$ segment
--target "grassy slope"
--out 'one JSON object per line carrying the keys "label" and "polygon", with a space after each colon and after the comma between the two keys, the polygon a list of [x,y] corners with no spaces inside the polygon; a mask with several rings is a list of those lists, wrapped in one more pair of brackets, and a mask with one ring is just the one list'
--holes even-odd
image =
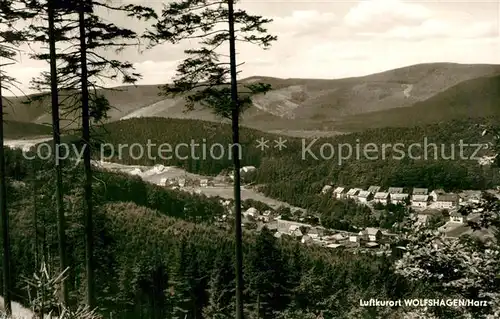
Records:
{"label": "grassy slope", "polygon": [[51,127],[46,125],[42,125],[33,123],[25,123],[14,121],[6,121],[4,124],[4,134],[5,138],[10,139],[16,139],[42,136],[51,135],[52,131]]}
{"label": "grassy slope", "polygon": [[500,116],[500,75],[484,77],[463,82],[451,88],[424,101],[416,103],[411,107],[363,114],[344,118],[333,124],[337,129],[350,131],[391,126],[397,126],[404,127],[434,123],[442,121],[472,117],[479,117]]}
{"label": "grassy slope", "polygon": [[[100,90],[100,93],[104,94],[114,108],[108,113],[112,118],[119,117],[132,111],[159,101],[163,98],[158,95],[159,91],[157,85],[144,85],[140,86],[125,86],[112,89]],[[50,110],[50,95],[39,101],[32,104],[23,104],[29,99],[26,97],[9,97],[8,100],[6,119],[24,122],[31,122],[41,124],[50,123],[51,119]],[[115,109],[119,107],[119,110]]]}

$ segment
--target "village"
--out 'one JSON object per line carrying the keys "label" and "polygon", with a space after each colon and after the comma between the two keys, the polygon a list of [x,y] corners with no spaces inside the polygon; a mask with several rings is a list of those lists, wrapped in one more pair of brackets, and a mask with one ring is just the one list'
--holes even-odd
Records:
{"label": "village", "polygon": [[[317,215],[302,208],[290,206],[282,202],[274,202],[269,198],[259,194],[251,181],[257,170],[254,166],[245,166],[240,169],[242,181],[242,194],[252,194],[246,199],[252,199],[254,203],[265,203],[268,209],[258,209],[254,207],[242,207],[242,227],[247,231],[259,231],[265,227],[274,233],[275,238],[291,238],[306,244],[318,245],[329,248],[340,248],[351,249],[356,252],[372,252],[378,254],[391,254],[391,245],[399,241],[401,233],[396,229],[386,229],[378,227],[357,227],[360,225],[351,225],[354,230],[331,229],[323,227]],[[454,193],[446,192],[442,189],[413,188],[393,187],[384,190],[379,186],[371,186],[366,189],[329,185],[325,185],[318,195],[330,197],[335,200],[350,200],[370,208],[374,217],[381,207],[387,208],[392,205],[403,207],[407,215],[404,225],[412,227],[427,226],[431,220],[439,219],[438,231],[442,233],[444,238],[452,240],[465,235],[476,237],[483,241],[494,240],[493,229],[479,231],[471,229],[467,222],[479,220],[479,211],[474,211],[466,217],[459,212],[460,207],[478,205],[481,201],[484,193],[479,190],[466,190]],[[209,196],[221,197],[221,204],[226,207],[226,212],[215,221],[222,227],[229,227],[234,219],[232,200],[233,172],[222,172],[217,176],[212,177],[190,174],[176,168],[157,165],[152,168],[136,167],[120,167],[121,170],[163,187]],[[485,191],[500,199],[499,188]],[[283,214],[281,208],[288,208],[288,213]],[[245,196],[241,197],[245,202]]]}
{"label": "village", "polygon": [[[475,236],[484,241],[494,240],[493,230],[479,231],[471,229],[468,225],[468,221],[477,221],[480,213],[476,211],[467,216],[460,214],[459,208],[468,205],[472,206],[480,203],[482,199],[482,191],[476,190],[465,190],[458,193],[448,193],[441,189],[430,190],[426,188],[420,188],[406,189],[402,187],[390,187],[385,191],[379,186],[371,186],[366,190],[359,188],[348,188],[340,186],[325,185],[321,192],[320,196],[330,196],[334,199],[341,200],[352,200],[361,205],[372,207],[391,204],[404,206],[410,214],[409,219],[413,220],[413,226],[426,225],[435,216],[445,217],[438,229],[443,234],[444,238],[455,239],[463,235]],[[374,252],[378,254],[391,254],[391,243],[397,242],[399,236],[397,232],[374,227],[369,227],[353,232],[326,228],[307,221],[314,218],[313,214],[297,208],[292,208],[291,213],[286,219],[276,210],[271,209],[260,211],[254,207],[250,207],[243,210],[242,217],[242,226],[249,231],[259,231],[265,227],[273,232],[276,238],[292,238],[304,244],[311,244],[323,246],[329,248],[341,248],[352,249],[357,252]],[[201,193],[207,193],[203,189],[222,187],[232,181],[232,175],[220,176],[213,178],[206,178],[196,179],[182,178],[162,179],[160,184],[170,188]],[[221,200],[222,204],[227,207],[227,213],[218,219],[219,224],[229,221],[232,213],[232,203],[228,200]],[[245,167],[240,170],[242,175],[255,172],[255,167]],[[486,191],[500,199],[500,194],[498,189]]]}

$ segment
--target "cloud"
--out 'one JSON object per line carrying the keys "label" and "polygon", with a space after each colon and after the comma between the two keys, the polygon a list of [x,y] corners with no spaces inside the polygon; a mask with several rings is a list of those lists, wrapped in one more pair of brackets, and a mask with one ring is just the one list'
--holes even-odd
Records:
{"label": "cloud", "polygon": [[495,21],[490,21],[463,23],[452,23],[435,19],[430,19],[417,26],[404,26],[396,27],[384,33],[376,33],[370,32],[358,33],[358,35],[374,37],[379,37],[384,39],[401,40],[422,40],[436,38],[474,39],[495,37],[499,37],[499,32],[498,23]]}
{"label": "cloud", "polygon": [[278,32],[280,35],[299,36],[304,36],[317,33],[317,32],[335,25],[338,21],[335,15],[330,12],[321,12],[314,10],[295,10],[290,15],[283,17],[274,17],[269,29],[274,32]]}
{"label": "cloud", "polygon": [[431,10],[420,4],[403,2],[398,0],[369,0],[362,1],[348,11],[344,18],[345,25],[355,29],[362,29],[380,32],[388,30],[396,26],[408,26],[418,25],[434,16]]}
{"label": "cloud", "polygon": [[447,5],[447,10],[434,6],[435,10],[431,10],[427,2],[427,7],[422,4],[405,2],[401,0],[369,0],[360,2],[349,10],[344,17],[345,26],[349,27],[355,36],[399,40],[420,40],[438,38],[455,38],[459,39],[470,38],[499,37],[498,15],[492,16],[485,20],[480,17],[461,11],[459,7],[454,10]]}
{"label": "cloud", "polygon": [[[170,82],[176,73],[176,69],[177,65],[181,62],[181,60],[173,61],[170,60],[166,61],[154,61],[149,60],[133,64],[137,72],[143,75],[143,79],[137,82],[137,84],[164,84]],[[115,85],[119,85],[118,83]]]}

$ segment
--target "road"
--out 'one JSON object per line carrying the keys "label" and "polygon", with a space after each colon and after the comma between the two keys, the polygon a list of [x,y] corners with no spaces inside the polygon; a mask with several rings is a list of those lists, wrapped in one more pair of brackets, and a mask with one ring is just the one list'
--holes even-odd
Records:
{"label": "road", "polygon": [[[99,161],[101,162],[94,162],[95,165],[104,169],[112,171],[116,171],[139,176],[146,181],[157,185],[161,185],[161,180],[167,178],[167,179],[174,178],[209,179],[212,177],[190,173],[178,167],[166,167],[161,165],[157,165],[152,167],[128,165]],[[200,193],[210,197],[214,197],[218,196],[227,199],[234,199],[233,187],[230,183],[223,186],[191,187],[183,187],[181,190],[192,193]],[[250,199],[264,203],[274,209],[283,206],[298,210],[304,210],[290,205],[288,203],[273,199],[262,194],[253,189],[242,187],[241,192],[241,196],[243,200]]]}
{"label": "road", "polygon": [[[160,185],[162,179],[169,178],[207,179],[211,177],[190,173],[178,167],[166,167],[162,165],[149,166],[127,165],[116,163],[100,161],[93,161],[93,165],[107,170],[114,171],[123,172],[127,174],[140,176],[143,180],[153,184]],[[217,196],[227,199],[234,199],[233,188],[231,184],[227,184],[223,186],[195,187],[188,187],[181,189],[191,193],[200,193],[210,197]],[[266,196],[253,189],[242,187],[241,192],[241,196],[243,200],[250,199],[262,202],[275,209],[281,206],[288,207],[295,210],[304,210],[290,205],[289,204]],[[5,146],[12,148],[21,148],[26,149],[39,143],[52,139],[49,137],[45,138],[29,139],[19,139],[5,140]]]}

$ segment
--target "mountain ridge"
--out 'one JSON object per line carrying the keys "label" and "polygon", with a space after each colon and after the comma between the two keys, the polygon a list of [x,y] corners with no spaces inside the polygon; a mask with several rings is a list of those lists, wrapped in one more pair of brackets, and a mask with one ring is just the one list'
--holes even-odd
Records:
{"label": "mountain ridge", "polygon": [[[385,126],[397,125],[397,118],[403,117],[407,110],[412,110],[412,107],[428,103],[439,104],[433,98],[461,83],[485,77],[500,75],[500,65],[441,63],[425,63],[390,70],[369,75],[339,79],[283,79],[270,77],[254,76],[240,80],[240,86],[257,81],[271,84],[272,90],[266,94],[257,95],[253,99],[254,105],[247,110],[242,119],[242,125],[266,131],[288,130],[307,131],[339,131],[364,129],[362,120],[386,111],[400,114],[392,121],[378,121]],[[225,121],[199,105],[192,111],[186,113],[184,97],[161,97],[158,85],[140,85],[110,88],[101,91],[109,101],[112,108],[108,113],[108,122],[135,117],[157,117],[195,119],[219,122]],[[21,102],[27,98],[9,98],[11,103],[7,110],[6,119],[16,122],[27,122],[37,124],[50,123],[50,103],[48,98],[36,104],[26,105]],[[61,126],[75,128],[79,123],[73,123],[78,114],[67,115]],[[408,111],[412,116],[417,111]],[[454,112],[448,107],[447,112]],[[371,123],[368,127],[379,124]],[[453,94],[460,94],[455,90]]]}

